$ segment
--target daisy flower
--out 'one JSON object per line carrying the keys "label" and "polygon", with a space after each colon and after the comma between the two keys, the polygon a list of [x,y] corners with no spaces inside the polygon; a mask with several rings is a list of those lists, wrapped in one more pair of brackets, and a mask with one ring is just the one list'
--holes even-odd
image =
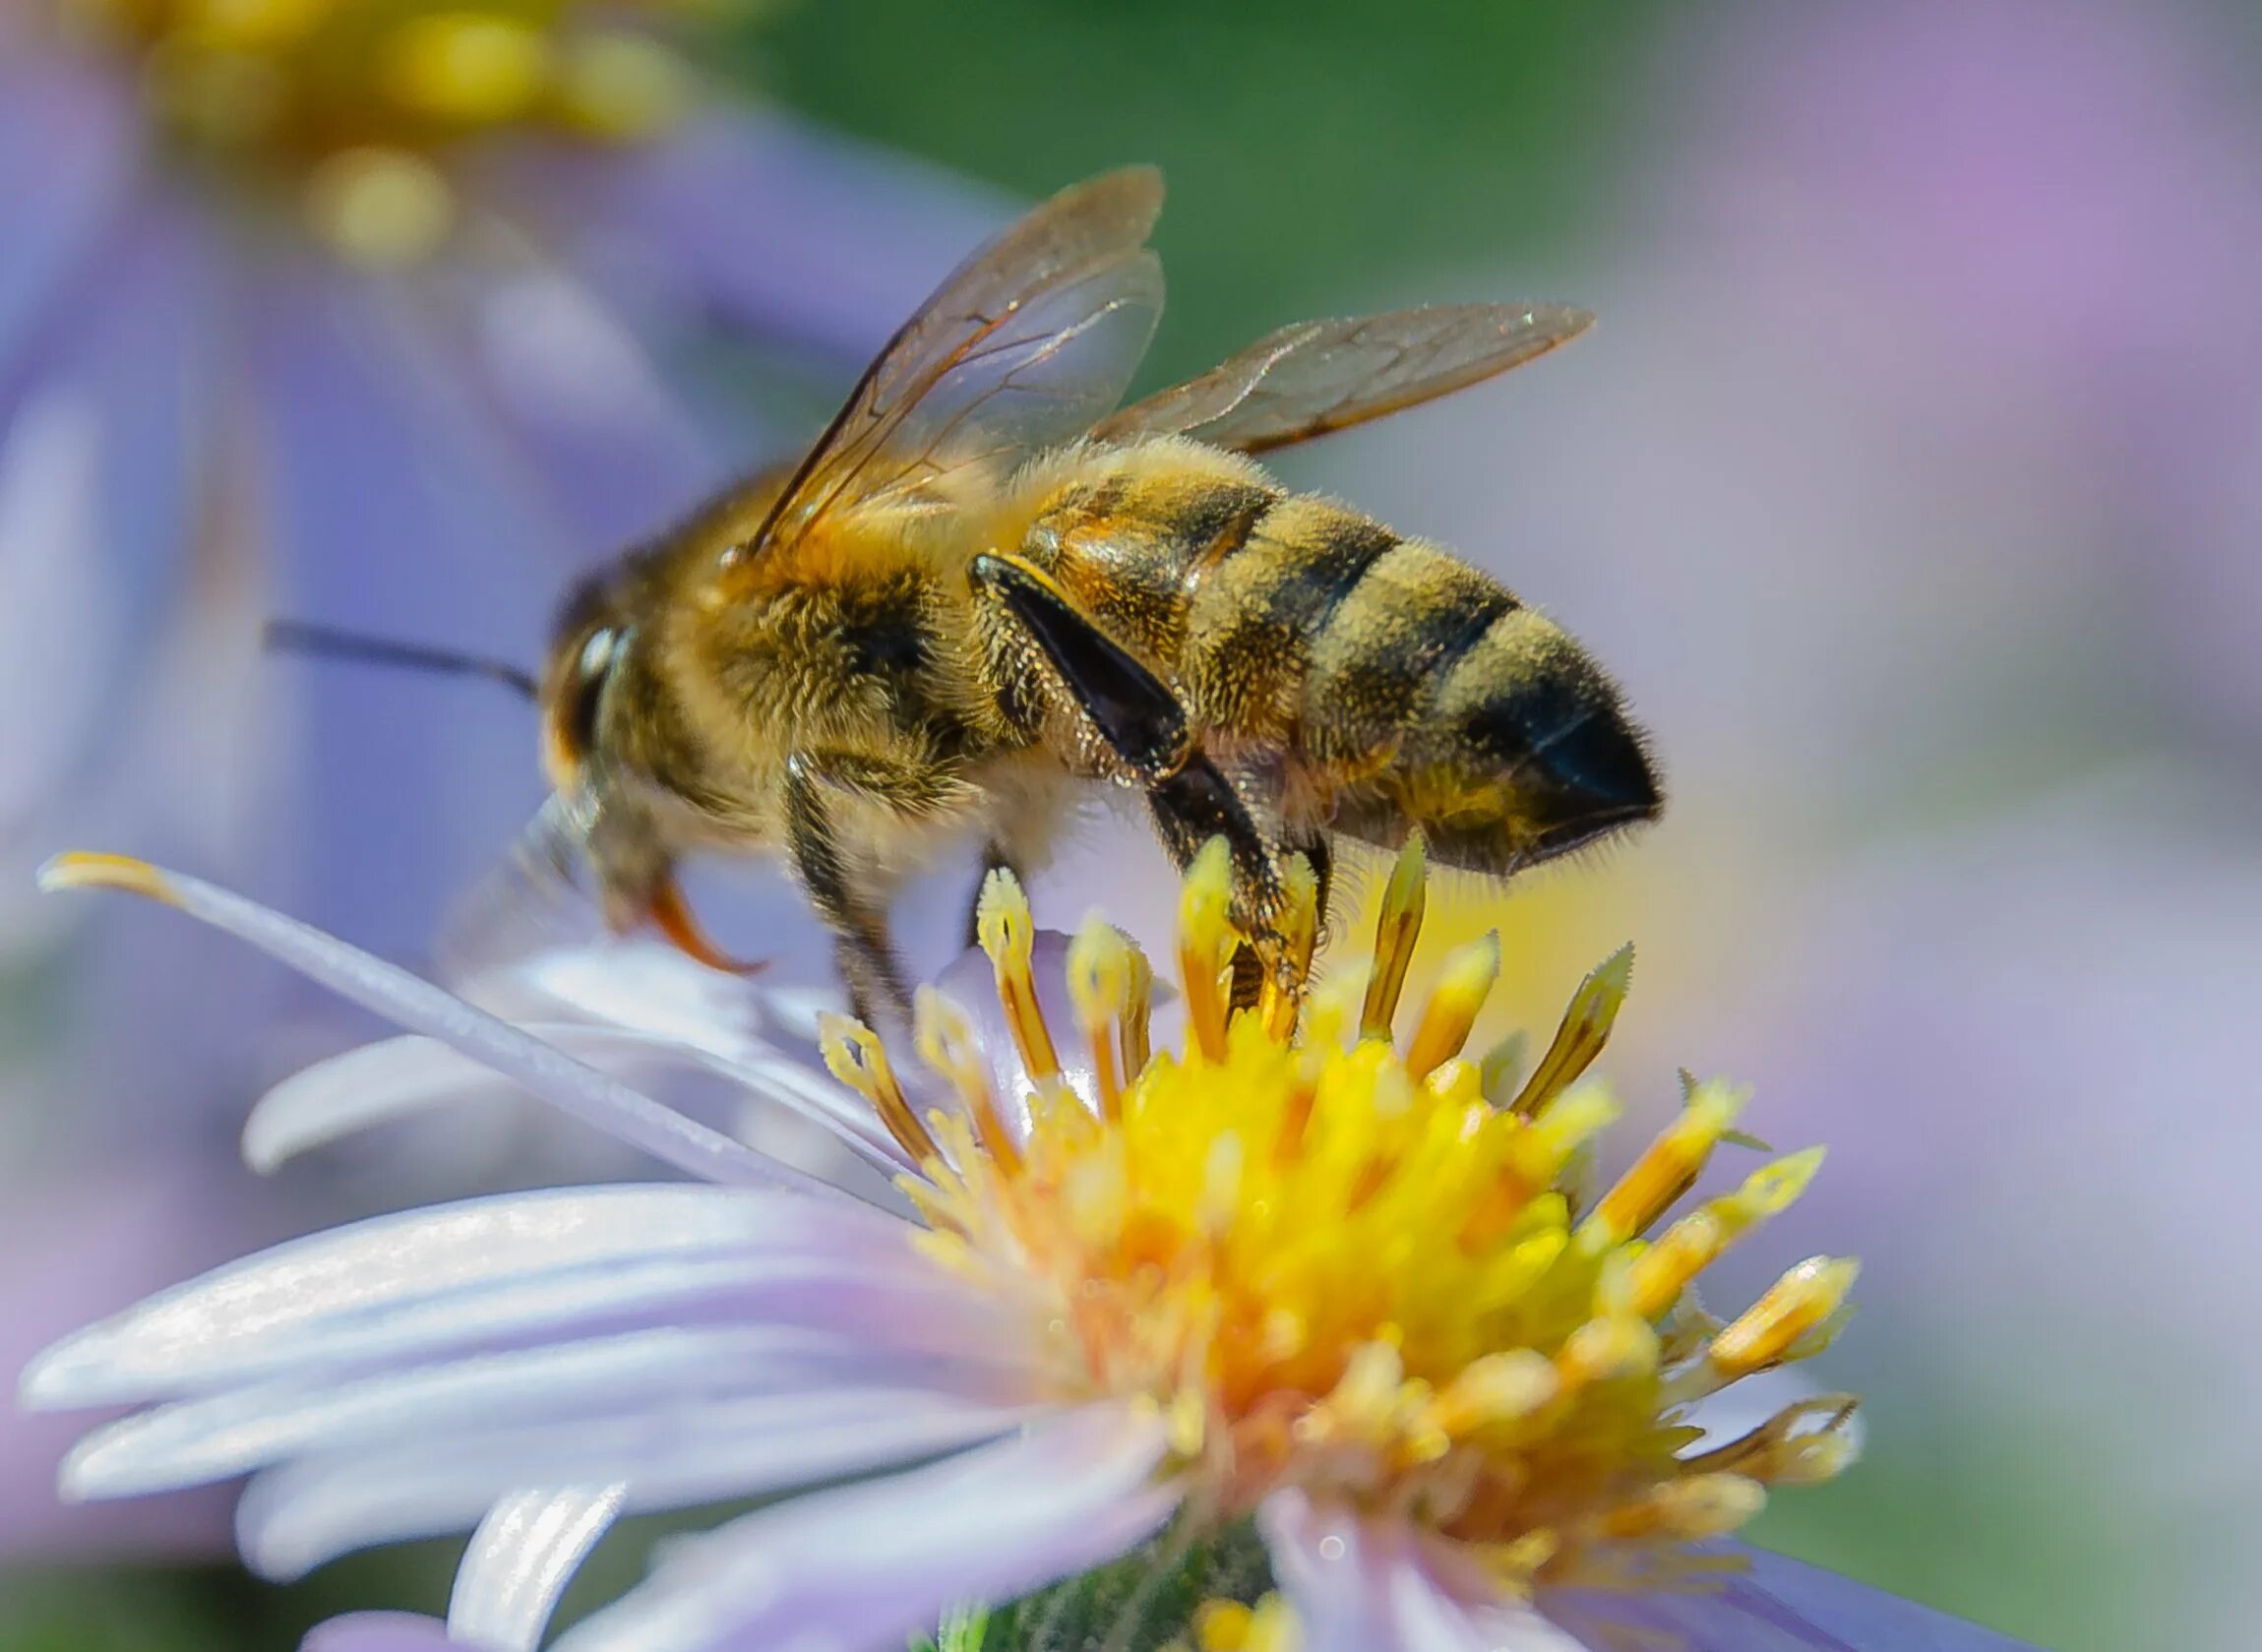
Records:
{"label": "daisy flower", "polygon": [[[2013,1643],[1730,1543],[1772,1489],[1829,1479],[1852,1458],[1851,1398],[1811,1394],[1724,1437],[1696,1423],[1705,1400],[1820,1349],[1841,1319],[1853,1264],[1811,1257],[1726,1322],[1695,1306],[1692,1279],[1802,1193],[1820,1154],[1791,1153],[1672,1216],[1739,1121],[1741,1092],[1691,1081],[1681,1116],[1613,1180],[1588,1169],[1613,1103],[1582,1076],[1605,1043],[1627,983],[1626,953],[1596,970],[1531,1070],[1463,1053],[1499,964],[1497,937],[1455,951],[1426,999],[1400,1012],[1425,888],[1418,844],[1392,873],[1370,972],[1232,1008],[1228,862],[1214,844],[1184,884],[1177,948],[1184,1048],[1156,1050],[1147,961],[1096,917],[1068,945],[1062,994],[1043,990],[1027,904],[1005,875],[988,885],[979,922],[994,980],[977,1006],[922,992],[917,1038],[948,1100],[922,1109],[872,1032],[828,1017],[826,1060],[882,1128],[915,1220],[792,1173],[436,989],[214,887],[113,857],[66,857],[49,885],[126,887],[217,924],[714,1185],[548,1190],[411,1212],[302,1240],[210,1274],[50,1348],[26,1374],[31,1404],[144,1406],[86,1438],[64,1470],[73,1497],[128,1496],[249,1474],[237,1534],[255,1568],[287,1577],[352,1547],[477,1526],[449,1621],[353,1618],[325,1630],[330,1649],[537,1645],[563,1578],[617,1513],[767,1494],[779,1501],[663,1550],[647,1580],[557,1638],[559,1652],[679,1652],[749,1645],[894,1647],[961,1601],[1011,1599],[1140,1547],[1254,1522],[1284,1604],[1209,1612],[1205,1639],[1265,1634],[1316,1652],[1970,1650]],[[1314,917],[1308,875],[1290,942],[1310,960]]]}
{"label": "daisy flower", "polygon": [[[730,339],[860,362],[949,261],[979,211],[966,194],[907,166],[708,97],[693,54],[718,8],[690,0],[0,0],[0,668],[18,700],[41,706],[0,764],[0,850],[38,854],[95,823],[220,864],[297,863],[308,888],[356,888],[323,859],[360,862],[382,819],[397,882],[360,916],[408,947],[524,807],[520,765],[495,760],[526,739],[509,706],[471,707],[480,761],[421,750],[391,696],[380,714],[353,684],[294,677],[286,715],[256,659],[269,610],[525,658],[573,566],[652,528],[747,459],[751,420],[720,398],[714,348]],[[299,805],[262,792],[267,753],[297,740],[336,770],[288,854],[245,847],[257,824]],[[23,912],[10,935],[36,936],[54,915]]]}

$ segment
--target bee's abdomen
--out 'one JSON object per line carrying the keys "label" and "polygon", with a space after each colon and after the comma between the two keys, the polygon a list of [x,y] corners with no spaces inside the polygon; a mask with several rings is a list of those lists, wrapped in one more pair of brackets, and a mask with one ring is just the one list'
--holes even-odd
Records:
{"label": "bee's abdomen", "polygon": [[1656,813],[1659,793],[1639,738],[1622,712],[1617,688],[1569,637],[1488,576],[1445,551],[1321,499],[1279,498],[1254,522],[1238,554],[1206,568],[1192,597],[1179,668],[1199,722],[1281,754],[1287,811],[1295,820],[1389,845],[1420,826],[1442,863],[1502,874]]}
{"label": "bee's abdomen", "polygon": [[1564,632],[1525,607],[1495,580],[1444,551],[1326,500],[1283,493],[1239,459],[1173,443],[1157,458],[1148,452],[1063,490],[1030,532],[1029,551],[1105,630],[1177,681],[1197,725],[1251,759],[1271,755],[1292,825],[1327,826],[1387,845],[1421,826],[1441,862],[1502,873],[1657,812],[1657,784],[1613,684]]}

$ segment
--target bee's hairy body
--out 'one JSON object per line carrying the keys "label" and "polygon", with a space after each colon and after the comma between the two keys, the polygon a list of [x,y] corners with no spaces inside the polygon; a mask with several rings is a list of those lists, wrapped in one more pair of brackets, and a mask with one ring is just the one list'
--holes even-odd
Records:
{"label": "bee's hairy body", "polygon": [[1080,781],[1108,779],[1139,790],[1162,844],[1183,867],[1213,836],[1226,840],[1251,990],[1257,969],[1295,990],[1303,967],[1282,927],[1295,852],[1311,861],[1323,919],[1336,832],[1390,847],[1419,827],[1441,862],[1500,877],[1656,814],[1660,801],[1642,741],[1608,678],[1568,637],[1475,568],[1340,505],[1283,489],[1248,457],[1361,423],[1504,371],[1576,337],[1591,318],[1562,306],[1451,306],[1284,327],[1192,381],[1119,406],[1162,302],[1159,265],[1144,244],[1162,198],[1158,176],[1134,167],[1063,191],[964,263],[891,339],[800,465],[748,483],[581,589],[564,613],[540,695],[556,815],[586,852],[616,927],[649,918],[695,956],[721,961],[684,911],[672,872],[686,850],[778,851],[835,940],[840,969],[860,1011],[909,1005],[886,919],[895,882],[947,845],[975,836],[990,863],[1027,869],[1044,859]]}
{"label": "bee's hairy body", "polygon": [[[1053,578],[1088,616],[1179,692],[1203,746],[1269,799],[1280,839],[1301,844],[1327,830],[1389,847],[1419,826],[1443,863],[1501,876],[1559,842],[1565,824],[1534,818],[1552,753],[1578,756],[1577,730],[1611,700],[1609,684],[1559,629],[1449,552],[1325,499],[1286,491],[1251,460],[1181,438],[1056,454],[948,514],[866,512],[841,521],[811,566],[718,607],[714,562],[731,554],[732,525],[759,514],[759,492],[733,501],[643,559],[634,576],[647,629],[623,661],[607,734],[691,839],[723,849],[781,844],[791,831],[787,762],[796,754],[822,754],[840,807],[841,849],[886,879],[927,863],[937,848],[976,834],[1027,864],[1042,858],[1073,780],[1116,777],[1119,765],[1017,629],[979,593],[967,571],[984,550],[1010,549]],[[1567,825],[1588,832],[1612,824],[1599,814]]]}

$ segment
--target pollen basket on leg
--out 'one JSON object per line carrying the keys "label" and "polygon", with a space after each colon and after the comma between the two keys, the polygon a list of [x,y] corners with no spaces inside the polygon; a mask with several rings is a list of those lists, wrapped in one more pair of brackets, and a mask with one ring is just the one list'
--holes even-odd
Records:
{"label": "pollen basket on leg", "polygon": [[[1814,1150],[1780,1158],[1682,1209],[1744,1100],[1723,1084],[1690,1085],[1681,1114],[1589,1207],[1572,1183],[1616,1108],[1598,1084],[1573,1081],[1601,1049],[1624,990],[1622,953],[1581,985],[1536,1083],[1503,1106],[1462,1049],[1498,968],[1492,937],[1446,958],[1434,985],[1407,984],[1422,914],[1417,849],[1380,934],[1376,977],[1395,976],[1357,1037],[1339,1015],[1318,1026],[1272,998],[1237,1012],[1225,988],[1234,938],[1224,856],[1198,856],[1187,882],[1178,953],[1189,1004],[1189,1049],[1131,1061],[1123,1034],[1142,994],[1143,959],[1095,916],[1068,951],[1072,1025],[1047,1026],[1029,976],[1029,912],[1015,886],[993,887],[982,925],[1027,1094],[992,1095],[994,1064],[975,1056],[968,1017],[929,994],[920,1007],[926,1056],[961,1093],[963,1117],[936,1115],[926,1180],[911,1186],[939,1260],[1014,1284],[1063,1402],[1131,1397],[1170,1418],[1178,1467],[1212,1511],[1232,1516],[1286,1486],[1423,1522],[1469,1547],[1510,1591],[1670,1570],[1683,1546],[1740,1525],[1773,1486],[1824,1479],[1851,1457],[1850,1400],[1803,1401],[1738,1440],[1696,1442],[1686,1407],[1723,1385],[1820,1348],[1840,1320],[1853,1266],[1829,1257],[1803,1263],[1726,1326],[1702,1315],[1687,1294],[1698,1273],[1804,1192],[1820,1161]],[[1091,1108],[1055,1078],[1049,1057],[1088,1047],[1104,1073]],[[858,1087],[884,1095],[874,1061],[858,1058]],[[1025,1134],[1004,1132],[1000,1112],[1029,1120]]]}

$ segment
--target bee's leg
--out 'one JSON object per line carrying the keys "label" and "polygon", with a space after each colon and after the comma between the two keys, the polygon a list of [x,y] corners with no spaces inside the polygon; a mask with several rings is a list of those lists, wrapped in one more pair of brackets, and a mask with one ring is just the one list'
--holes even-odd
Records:
{"label": "bee's leg", "polygon": [[1333,878],[1333,856],[1331,839],[1323,829],[1313,828],[1305,831],[1289,833],[1283,846],[1286,851],[1303,854],[1314,872],[1316,886],[1315,922],[1317,930],[1323,935],[1327,926]]}
{"label": "bee's leg", "polygon": [[1238,788],[1194,742],[1187,710],[1155,673],[1099,629],[1044,573],[1017,557],[990,553],[976,558],[971,571],[976,586],[992,596],[1044,656],[1130,779],[1145,789],[1157,835],[1182,871],[1212,836],[1226,839],[1235,873],[1237,918],[1259,944],[1273,938],[1283,898],[1277,856]]}
{"label": "bee's leg", "polygon": [[909,1026],[911,1000],[889,937],[884,904],[874,891],[860,886],[838,835],[830,794],[834,788],[819,759],[796,756],[788,761],[784,792],[787,853],[796,877],[817,914],[834,935],[836,965],[857,1017],[884,1033],[897,1033]]}

